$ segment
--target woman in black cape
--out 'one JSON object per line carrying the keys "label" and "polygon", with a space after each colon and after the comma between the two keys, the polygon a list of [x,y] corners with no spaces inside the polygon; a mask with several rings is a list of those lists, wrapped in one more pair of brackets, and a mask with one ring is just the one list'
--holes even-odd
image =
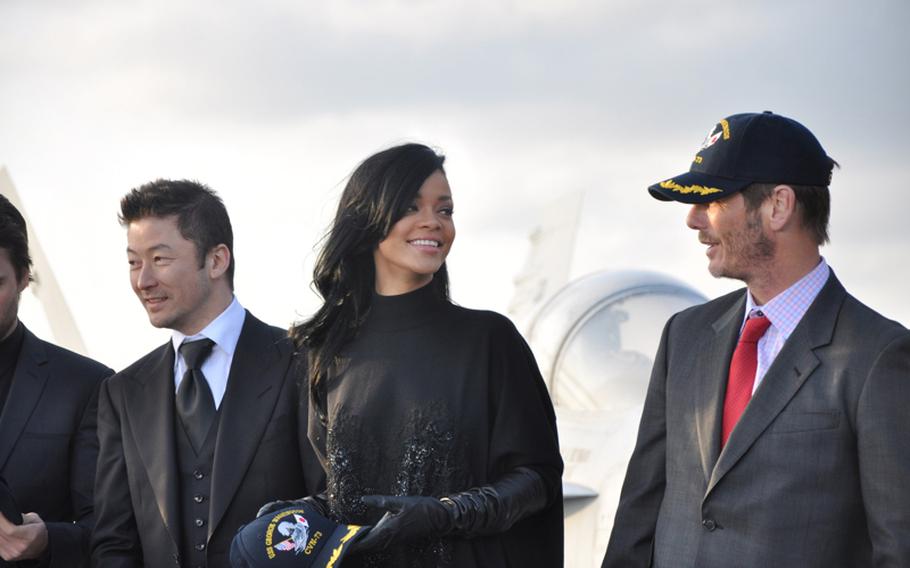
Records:
{"label": "woman in black cape", "polygon": [[456,567],[563,566],[561,466],[553,408],[533,356],[511,321],[497,313],[465,309],[450,303],[445,260],[455,236],[452,195],[443,166],[444,158],[422,144],[405,144],[377,153],[360,164],[349,179],[315,267],[314,283],[325,302],[313,317],[291,329],[293,339],[308,355],[309,415],[308,436],[327,473],[327,492],[317,499],[335,522],[373,525],[344,566]]}

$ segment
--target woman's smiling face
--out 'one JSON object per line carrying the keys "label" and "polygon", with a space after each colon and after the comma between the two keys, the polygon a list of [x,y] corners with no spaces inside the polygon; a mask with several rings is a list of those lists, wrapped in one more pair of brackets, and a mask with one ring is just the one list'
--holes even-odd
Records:
{"label": "woman's smiling face", "polygon": [[376,273],[376,291],[384,296],[406,293],[429,283],[445,261],[455,237],[452,194],[447,179],[442,171],[436,170],[425,180],[407,211],[395,224],[373,253]]}

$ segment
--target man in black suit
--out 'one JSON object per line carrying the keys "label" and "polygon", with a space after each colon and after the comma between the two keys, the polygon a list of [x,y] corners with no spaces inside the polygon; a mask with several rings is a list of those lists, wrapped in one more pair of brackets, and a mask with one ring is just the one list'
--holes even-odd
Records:
{"label": "man in black suit", "polygon": [[264,324],[245,310],[233,295],[233,239],[230,221],[222,201],[212,190],[196,182],[159,180],[130,191],[121,201],[121,222],[127,229],[127,252],[132,286],[154,326],[173,330],[172,339],[105,382],[99,398],[99,426],[100,452],[95,495],[97,522],[91,550],[95,567],[227,566],[230,542],[239,526],[253,519],[264,502],[314,493],[321,489],[322,474],[307,445],[300,447],[299,427],[306,424],[305,415],[298,422],[298,408],[307,408],[299,399],[292,350],[285,331]]}
{"label": "man in black suit", "polygon": [[834,163],[808,129],[791,119],[767,112],[734,115],[719,121],[699,150],[689,172],[649,187],[653,197],[692,204],[686,220],[706,249],[710,274],[742,280],[748,287],[674,315],[666,325],[655,361],[635,448],[628,469],[603,567],[608,568],[662,567],[685,568],[745,568],[910,567],[910,411],[910,331],[880,315],[846,292],[818,250],[828,240],[829,184]]}
{"label": "man in black suit", "polygon": [[36,559],[39,565],[65,568],[87,565],[89,537],[93,522],[92,494],[98,448],[96,425],[98,385],[114,371],[103,365],[37,338],[17,319],[20,294],[29,285],[31,264],[25,220],[7,198],[0,194],[0,473],[21,512],[21,519],[0,516],[0,562]]}

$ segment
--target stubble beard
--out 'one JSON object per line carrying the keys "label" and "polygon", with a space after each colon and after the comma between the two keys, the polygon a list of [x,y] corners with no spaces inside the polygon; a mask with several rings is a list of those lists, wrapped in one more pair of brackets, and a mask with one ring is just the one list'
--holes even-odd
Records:
{"label": "stubble beard", "polygon": [[11,307],[8,314],[0,314],[0,341],[4,340],[15,330],[18,320],[17,310],[15,307]]}
{"label": "stubble beard", "polygon": [[725,277],[742,281],[748,284],[769,273],[768,266],[774,259],[776,252],[776,245],[764,232],[760,216],[757,211],[748,215],[745,230],[727,240],[725,255],[731,257],[732,262],[725,266],[721,266],[714,269],[708,268],[712,275],[717,278]]}

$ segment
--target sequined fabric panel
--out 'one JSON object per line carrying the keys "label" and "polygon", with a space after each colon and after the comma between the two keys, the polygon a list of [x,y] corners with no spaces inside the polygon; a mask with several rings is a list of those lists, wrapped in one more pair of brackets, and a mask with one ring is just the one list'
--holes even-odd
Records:
{"label": "sequined fabric panel", "polygon": [[[332,418],[327,437],[327,457],[329,468],[327,483],[330,512],[335,521],[362,524],[376,524],[383,512],[367,508],[359,498],[368,494],[444,496],[467,488],[464,453],[456,442],[451,418],[441,404],[413,410],[396,425],[392,416],[386,424],[380,426],[363,424],[358,416],[339,413]],[[360,565],[367,567],[392,566],[415,567],[451,566],[452,546],[448,539],[435,538],[402,545],[383,552],[359,556]]]}

